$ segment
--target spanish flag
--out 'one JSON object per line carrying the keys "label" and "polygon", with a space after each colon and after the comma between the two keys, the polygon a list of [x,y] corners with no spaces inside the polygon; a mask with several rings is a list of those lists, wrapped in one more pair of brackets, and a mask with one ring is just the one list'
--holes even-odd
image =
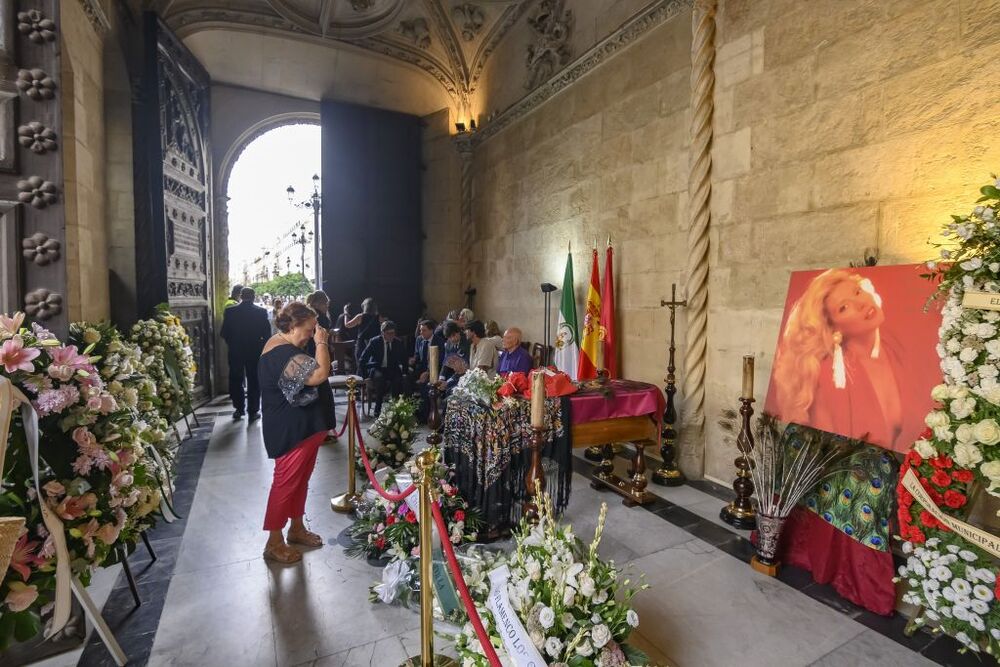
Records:
{"label": "spanish flag", "polygon": [[598,254],[596,246],[593,251],[591,275],[587,294],[585,311],[582,331],[580,353],[578,368],[578,380],[594,379],[597,375],[597,369],[600,363],[600,352],[602,344],[600,338],[601,298]]}
{"label": "spanish flag", "polygon": [[605,265],[603,293],[601,299],[601,306],[600,337],[603,353],[603,368],[607,371],[610,378],[614,379],[618,377],[618,371],[615,328],[615,309],[613,267],[613,250],[609,236]]}

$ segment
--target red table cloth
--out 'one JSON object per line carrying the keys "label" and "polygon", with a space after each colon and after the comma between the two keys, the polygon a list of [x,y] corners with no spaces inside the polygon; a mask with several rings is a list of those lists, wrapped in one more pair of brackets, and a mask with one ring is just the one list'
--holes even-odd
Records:
{"label": "red table cloth", "polygon": [[592,389],[581,389],[569,396],[571,407],[571,424],[581,424],[601,420],[649,415],[657,421],[661,420],[666,403],[662,393],[658,387],[651,384],[628,380],[611,380],[604,388]]}

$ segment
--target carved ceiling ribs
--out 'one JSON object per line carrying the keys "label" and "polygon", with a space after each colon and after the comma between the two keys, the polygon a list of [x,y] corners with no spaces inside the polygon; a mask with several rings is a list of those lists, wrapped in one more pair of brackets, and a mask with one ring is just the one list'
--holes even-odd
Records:
{"label": "carved ceiling ribs", "polygon": [[314,39],[322,43],[346,43],[365,49],[420,69],[435,78],[463,111],[468,111],[471,97],[478,85],[487,60],[502,38],[535,0],[501,0],[457,2],[450,0],[369,0],[230,0],[212,3],[209,9],[196,0],[175,0],[163,9],[166,22],[182,37],[207,29],[243,27],[301,39]]}

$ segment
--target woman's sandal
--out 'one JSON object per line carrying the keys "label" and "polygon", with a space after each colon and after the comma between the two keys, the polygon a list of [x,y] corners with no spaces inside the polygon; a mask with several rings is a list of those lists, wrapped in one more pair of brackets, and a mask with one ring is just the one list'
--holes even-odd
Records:
{"label": "woman's sandal", "polygon": [[263,554],[264,560],[280,564],[288,565],[297,563],[302,560],[302,554],[296,550],[286,545],[269,546],[269,545],[265,547]]}
{"label": "woman's sandal", "polygon": [[286,539],[289,544],[297,544],[302,546],[314,548],[323,546],[324,542],[323,538],[319,535],[307,530],[300,534],[289,531]]}

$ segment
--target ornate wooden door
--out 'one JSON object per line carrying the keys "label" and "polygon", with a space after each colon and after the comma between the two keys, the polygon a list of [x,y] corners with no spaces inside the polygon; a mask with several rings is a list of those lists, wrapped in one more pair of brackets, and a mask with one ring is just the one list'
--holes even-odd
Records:
{"label": "ornate wooden door", "polygon": [[[148,196],[137,211],[137,225],[149,224],[148,231],[137,226],[137,266],[139,278],[138,300],[141,315],[148,316],[158,303],[168,302],[172,311],[180,317],[190,337],[198,369],[196,384],[197,399],[205,399],[212,395],[213,325],[211,202],[211,167],[209,145],[209,76],[191,53],[154,14],[144,16],[146,57],[139,113],[141,144],[137,149],[145,154],[143,179],[148,185]],[[148,223],[143,223],[144,209],[148,209]],[[144,286],[147,276],[154,278]]]}
{"label": "ornate wooden door", "polygon": [[66,285],[67,275],[64,255],[65,233],[60,96],[61,92],[58,26],[58,3],[53,0],[4,0],[0,5],[0,286],[0,312],[24,311],[34,320],[62,335],[67,329]]}

